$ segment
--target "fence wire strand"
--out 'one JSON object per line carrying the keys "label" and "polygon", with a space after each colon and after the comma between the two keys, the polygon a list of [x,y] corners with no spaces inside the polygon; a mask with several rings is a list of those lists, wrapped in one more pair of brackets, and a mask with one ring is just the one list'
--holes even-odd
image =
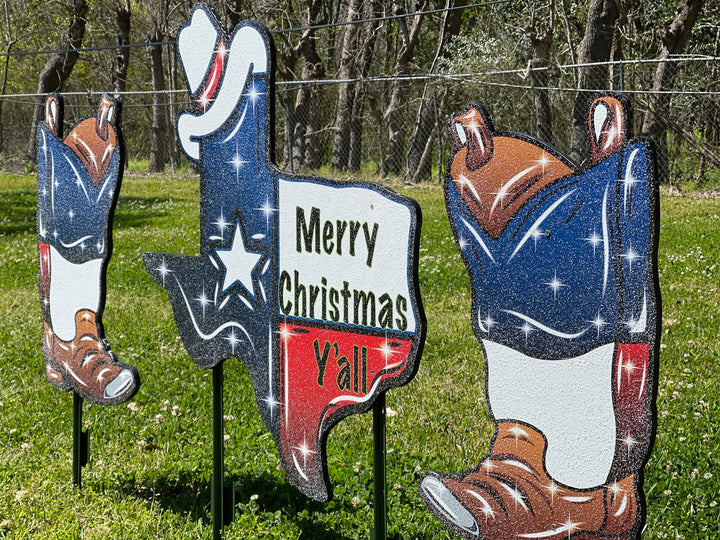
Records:
{"label": "fence wire strand", "polygon": [[[279,164],[293,172],[326,172],[334,164],[341,163],[332,173],[341,178],[363,174],[396,176],[414,181],[436,181],[442,177],[451,146],[445,126],[450,115],[470,101],[482,103],[491,112],[496,129],[538,135],[535,99],[540,93],[545,96],[549,109],[548,142],[565,153],[569,152],[573,109],[578,92],[574,75],[578,70],[603,65],[623,71],[623,87],[614,89],[607,81],[595,81],[594,90],[581,90],[581,94],[620,89],[630,96],[635,112],[632,132],[640,134],[652,100],[663,99],[665,109],[656,112],[667,134],[663,147],[667,159],[661,161],[661,176],[675,182],[688,180],[720,182],[720,85],[710,75],[720,72],[720,57],[684,57],[667,59],[641,59],[598,63],[548,66],[545,84],[536,84],[532,77],[537,70],[499,69],[476,73],[447,73],[336,79],[278,81],[276,98],[275,151]],[[66,92],[66,124],[70,125],[96,112],[98,97],[104,93],[120,95],[123,102],[123,129],[129,159],[150,160],[151,141],[156,137],[155,151],[160,153],[160,164],[177,164],[183,161],[174,126],[175,116],[189,105],[189,94],[178,82],[165,91],[131,90],[120,92],[96,90]],[[25,157],[36,92],[1,95],[3,157]],[[353,115],[350,129],[360,135],[354,150],[358,156],[339,155],[336,147],[338,94],[343,85],[362,89],[365,97],[362,107]],[[390,126],[385,114],[392,85],[402,85],[403,102],[391,126],[400,134],[400,150],[388,152]],[[678,71],[676,90],[652,91],[653,77],[660,61],[672,62]],[[413,161],[410,150],[416,148],[418,141],[423,142],[426,155],[421,162]],[[299,106],[300,96],[310,93],[310,107]],[[421,107],[431,110],[431,114],[420,115]],[[159,108],[159,114],[153,115],[153,107]]]}

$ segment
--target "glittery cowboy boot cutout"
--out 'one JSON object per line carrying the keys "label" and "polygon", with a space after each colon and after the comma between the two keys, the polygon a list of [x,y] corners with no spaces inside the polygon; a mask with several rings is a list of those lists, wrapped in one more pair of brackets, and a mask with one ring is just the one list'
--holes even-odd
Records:
{"label": "glittery cowboy boot cutout", "polygon": [[484,350],[487,367],[487,397],[497,431],[488,455],[464,475],[432,473],[423,478],[419,493],[430,510],[453,531],[467,538],[637,538],[642,525],[641,470],[646,460],[652,437],[653,354],[659,296],[652,254],[655,232],[652,188],[652,147],[648,140],[627,141],[629,108],[619,95],[604,95],[589,103],[591,166],[581,170],[558,151],[526,135],[494,132],[488,113],[476,104],[453,116],[450,126],[455,148],[446,185],[446,199],[453,230],[471,278],[473,290],[473,329]]}
{"label": "glittery cowboy boot cutout", "polygon": [[58,95],[47,98],[45,125],[38,129],[38,200],[39,283],[43,328],[43,346],[47,380],[62,391],[73,390],[89,401],[103,405],[120,403],[130,398],[139,388],[139,376],[134,368],[118,361],[105,340],[100,316],[104,302],[104,276],[111,249],[110,227],[121,165],[118,137],[116,132],[117,102],[107,97],[102,98],[97,116],[80,122],[62,141],[62,102]]}

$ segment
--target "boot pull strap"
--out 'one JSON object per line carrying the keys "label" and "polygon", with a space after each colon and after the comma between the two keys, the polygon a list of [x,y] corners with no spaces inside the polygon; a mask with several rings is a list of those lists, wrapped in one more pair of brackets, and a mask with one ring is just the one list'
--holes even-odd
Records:
{"label": "boot pull strap", "polygon": [[98,113],[96,118],[95,127],[97,134],[103,141],[107,140],[109,132],[109,126],[115,126],[117,117],[117,104],[115,100],[106,95],[103,95],[99,107]]}
{"label": "boot pull strap", "polygon": [[626,143],[628,126],[627,109],[621,100],[613,96],[601,96],[594,100],[590,106],[588,122],[591,143],[592,163],[596,164],[620,148]]}
{"label": "boot pull strap", "polygon": [[490,133],[492,128],[486,112],[472,105],[468,110],[453,117],[451,124],[451,133],[456,151],[466,146],[466,163],[468,170],[472,171],[477,169],[489,160],[493,152],[493,142]]}
{"label": "boot pull strap", "polygon": [[48,131],[58,138],[62,138],[62,134],[63,114],[64,110],[62,98],[58,95],[52,94],[46,98],[45,107],[45,124]]}

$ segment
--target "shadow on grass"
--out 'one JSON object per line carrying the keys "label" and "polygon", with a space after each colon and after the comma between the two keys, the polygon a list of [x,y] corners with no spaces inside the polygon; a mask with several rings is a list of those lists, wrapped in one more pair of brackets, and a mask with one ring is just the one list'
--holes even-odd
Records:
{"label": "shadow on grass", "polygon": [[307,497],[286,481],[279,482],[277,478],[267,473],[256,475],[247,473],[238,475],[230,475],[227,480],[235,485],[235,491],[236,503],[249,501],[251,496],[257,494],[257,501],[259,512],[272,514],[279,511],[298,526],[301,532],[300,538],[325,540],[350,538],[334,527],[342,524],[325,523],[316,518],[316,514],[323,514],[341,511],[350,512],[354,510],[347,504],[342,505],[336,497],[334,510],[328,510],[325,504],[318,502]]}
{"label": "shadow on grass", "polygon": [[30,232],[35,232],[36,224],[36,213],[37,201],[36,190],[25,192],[4,192],[0,198],[0,235],[6,236],[17,235],[24,235]]}
{"label": "shadow on grass", "polygon": [[113,225],[117,228],[137,228],[146,226],[152,220],[165,217],[172,212],[166,206],[173,200],[169,197],[127,197],[122,195],[116,208],[113,218]]}
{"label": "shadow on grass", "polygon": [[[328,510],[324,504],[305,497],[294,487],[286,482],[280,482],[270,474],[256,475],[248,473],[242,474],[226,475],[225,484],[235,486],[236,520],[253,495],[259,495],[256,501],[257,509],[253,512],[259,522],[266,518],[262,514],[271,515],[278,511],[299,527],[301,533],[299,538],[324,540],[353,538],[344,534],[339,529],[342,525],[323,522],[317,515],[342,510],[349,512],[353,511],[349,504],[340,505],[336,500],[334,510]],[[160,475],[142,482],[137,482],[132,478],[126,478],[118,485],[121,494],[158,505],[166,511],[184,515],[194,522],[201,521],[210,528],[212,521],[210,491],[210,483],[206,480],[197,478],[197,472],[183,471],[169,475]]]}
{"label": "shadow on grass", "polygon": [[[4,192],[0,198],[0,235],[7,236],[35,233],[36,227],[37,197],[35,190],[24,192]],[[148,222],[170,215],[171,211],[165,207],[171,202],[171,198],[147,197],[121,197],[113,217],[114,227],[119,228],[137,228],[146,226]],[[163,207],[159,211],[158,207]]]}
{"label": "shadow on grass", "polygon": [[[183,470],[173,474],[161,474],[138,481],[134,476],[124,477],[109,489],[116,489],[122,497],[129,497],[159,505],[165,510],[180,514],[186,515],[194,521],[201,520],[209,523],[210,517],[210,495],[208,482],[197,478],[197,474],[187,470]],[[95,489],[108,490],[109,486],[96,486]]]}

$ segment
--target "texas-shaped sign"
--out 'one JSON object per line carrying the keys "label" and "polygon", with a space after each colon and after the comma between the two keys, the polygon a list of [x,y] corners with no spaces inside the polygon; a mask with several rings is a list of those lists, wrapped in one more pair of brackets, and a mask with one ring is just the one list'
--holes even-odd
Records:
{"label": "texas-shaped sign", "polygon": [[287,477],[305,494],[322,502],[332,497],[325,450],[328,431],[347,415],[368,411],[379,394],[410,381],[416,372],[424,340],[425,321],[419,294],[417,267],[421,214],[417,203],[374,183],[337,181],[289,174],[279,169],[273,162],[274,47],[268,30],[258,22],[244,22],[227,36],[210,7],[199,3],[177,37],[179,54],[191,96],[191,107],[177,117],[178,137],[187,156],[201,165],[201,254],[196,256],[145,252],[143,261],[150,276],[167,291],[185,348],[198,367],[210,368],[231,357],[241,358],[250,373],[260,414],[273,435]]}

